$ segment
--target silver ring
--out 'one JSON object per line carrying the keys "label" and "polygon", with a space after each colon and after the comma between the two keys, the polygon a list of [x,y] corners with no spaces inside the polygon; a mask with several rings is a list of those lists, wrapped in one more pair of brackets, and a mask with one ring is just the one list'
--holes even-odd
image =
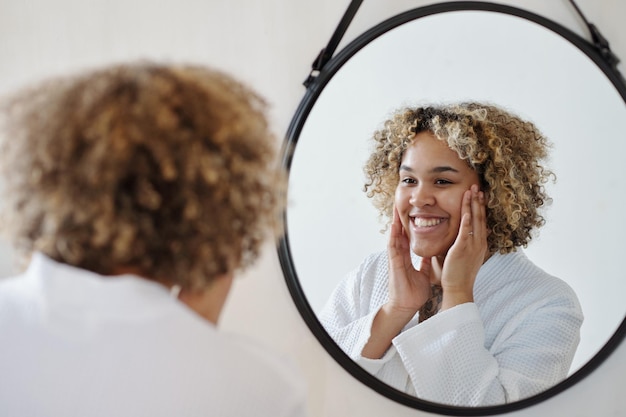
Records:
{"label": "silver ring", "polygon": [[473,233],[475,232],[472,231],[468,232],[469,237],[470,236],[473,236],[475,234]]}

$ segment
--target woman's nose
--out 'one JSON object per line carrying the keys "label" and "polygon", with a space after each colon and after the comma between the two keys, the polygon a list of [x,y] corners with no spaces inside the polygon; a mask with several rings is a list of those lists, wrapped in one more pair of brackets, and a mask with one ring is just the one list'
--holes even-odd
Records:
{"label": "woman's nose", "polygon": [[430,187],[420,184],[413,189],[410,198],[409,203],[416,207],[421,207],[430,205],[434,205],[435,201],[435,197],[433,191]]}

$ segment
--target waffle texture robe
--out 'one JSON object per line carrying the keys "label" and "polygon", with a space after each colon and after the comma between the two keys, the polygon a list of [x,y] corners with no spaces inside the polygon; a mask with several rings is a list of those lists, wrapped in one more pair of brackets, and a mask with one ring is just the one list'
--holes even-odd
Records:
{"label": "waffle texture robe", "polygon": [[388,299],[388,258],[387,251],[371,255],[336,288],[320,315],[320,321],[341,348],[359,365],[390,386],[429,401],[458,406],[485,406],[512,402],[537,394],[566,378],[578,344],[583,316],[576,294],[565,282],[546,273],[535,265],[519,250],[508,255],[495,254],[481,267],[474,285],[474,302],[462,304],[441,312],[418,325],[418,314],[405,327],[381,359],[368,359],[360,355],[369,337],[374,316]]}
{"label": "waffle texture robe", "polygon": [[217,331],[215,327],[171,295],[163,285],[131,275],[106,277],[58,263],[38,254],[23,275],[0,280],[0,417],[105,417],[268,416],[305,416],[305,385],[291,365],[249,341]]}

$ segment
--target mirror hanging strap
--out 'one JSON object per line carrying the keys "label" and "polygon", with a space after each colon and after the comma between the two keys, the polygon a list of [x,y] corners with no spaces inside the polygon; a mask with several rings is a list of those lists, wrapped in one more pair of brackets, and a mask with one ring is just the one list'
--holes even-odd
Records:
{"label": "mirror hanging strap", "polygon": [[602,35],[596,26],[588,21],[574,0],[568,0],[572,5],[587,27],[591,35],[593,45],[598,51],[602,57],[611,67],[617,74],[621,75],[617,68],[617,65],[621,60],[611,51],[608,40]]}
{"label": "mirror hanging strap", "polygon": [[363,1],[364,0],[352,0],[332,36],[327,46],[323,48],[313,62],[311,71],[308,77],[303,83],[304,86],[308,88],[310,84],[314,81],[328,61],[331,59],[342,38],[353,19]]}

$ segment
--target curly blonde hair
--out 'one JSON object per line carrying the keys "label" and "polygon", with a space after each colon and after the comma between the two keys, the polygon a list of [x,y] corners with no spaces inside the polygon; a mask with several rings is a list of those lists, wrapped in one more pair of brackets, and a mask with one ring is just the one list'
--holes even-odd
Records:
{"label": "curly blonde hair", "polygon": [[457,104],[403,109],[398,111],[374,134],[375,148],[364,168],[366,179],[365,190],[382,216],[390,219],[393,213],[394,195],[399,179],[399,167],[404,153],[417,133],[428,131],[444,142],[474,169],[479,175],[482,190],[486,191],[487,207],[488,246],[490,252],[510,253],[520,246],[526,246],[532,238],[532,231],[546,223],[538,209],[550,201],[543,185],[555,175],[542,165],[548,154],[549,142],[533,124],[493,105],[471,102]]}
{"label": "curly blonde hair", "polygon": [[101,68],[73,76],[54,79],[18,93],[4,102],[1,108],[3,137],[0,146],[0,167],[4,183],[2,226],[20,253],[42,252],[54,260],[106,275],[114,274],[117,268],[132,267],[151,279],[179,285],[187,289],[206,288],[216,276],[247,267],[257,258],[261,244],[272,225],[279,227],[285,175],[275,165],[276,139],[270,132],[265,115],[265,102],[253,92],[224,73],[199,66],[138,62]]}

